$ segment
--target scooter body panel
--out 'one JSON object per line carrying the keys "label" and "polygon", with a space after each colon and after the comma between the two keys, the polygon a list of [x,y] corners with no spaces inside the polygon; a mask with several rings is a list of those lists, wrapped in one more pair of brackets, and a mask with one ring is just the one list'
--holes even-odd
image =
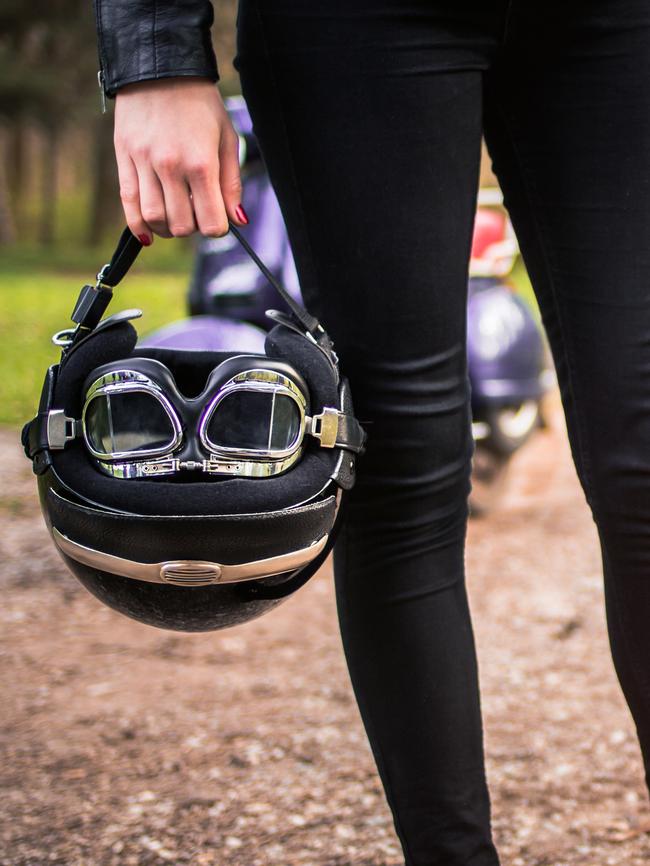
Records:
{"label": "scooter body panel", "polygon": [[528,304],[499,279],[471,279],[469,285],[467,332],[468,365],[473,399],[477,404],[485,403],[516,404],[529,399],[540,399],[547,389],[545,382],[545,349],[542,335]]}

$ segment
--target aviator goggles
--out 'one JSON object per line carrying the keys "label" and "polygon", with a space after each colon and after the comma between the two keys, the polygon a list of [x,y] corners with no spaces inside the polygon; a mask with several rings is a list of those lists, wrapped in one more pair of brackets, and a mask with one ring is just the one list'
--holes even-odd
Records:
{"label": "aviator goggles", "polygon": [[269,477],[287,470],[299,460],[310,436],[322,447],[343,447],[360,453],[365,433],[354,417],[334,407],[324,407],[320,414],[310,415],[309,390],[304,378],[290,363],[262,356],[241,354],[226,359],[213,368],[200,395],[189,399],[180,391],[170,370],[160,361],[149,358],[134,358],[103,365],[91,373],[84,386],[84,402],[81,419],[56,418],[51,431],[61,430],[64,440],[81,437],[100,470],[111,476],[128,479],[172,475],[187,470],[246,477]]}

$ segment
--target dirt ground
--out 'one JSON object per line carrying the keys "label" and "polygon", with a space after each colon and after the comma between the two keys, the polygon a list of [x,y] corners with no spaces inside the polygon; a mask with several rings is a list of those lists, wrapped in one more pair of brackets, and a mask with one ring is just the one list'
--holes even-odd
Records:
{"label": "dirt ground", "polygon": [[[0,686],[2,690],[0,860],[1,866],[152,866],[188,863],[205,866],[399,866],[403,861],[351,691],[337,628],[331,573],[328,566],[291,600],[259,620],[231,631],[189,636],[162,632],[130,621],[104,608],[69,576],[53,551],[42,524],[29,465],[21,456],[12,431],[0,434],[4,462],[0,506],[1,663]],[[650,862],[650,811],[633,724],[616,679],[607,642],[598,538],[570,458],[563,418],[555,401],[551,424],[517,456],[508,492],[498,512],[470,521],[466,562],[481,676],[488,778],[492,797],[494,835],[504,866],[639,866]]]}

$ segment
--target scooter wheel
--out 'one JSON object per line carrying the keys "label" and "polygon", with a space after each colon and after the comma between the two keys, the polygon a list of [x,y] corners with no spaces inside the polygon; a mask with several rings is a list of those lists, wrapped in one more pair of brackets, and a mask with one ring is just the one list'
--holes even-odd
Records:
{"label": "scooter wheel", "polygon": [[509,456],[519,449],[530,437],[540,424],[540,405],[538,399],[530,399],[513,406],[488,407],[485,411],[485,419],[490,431],[485,441],[485,447],[492,450],[497,454]]}
{"label": "scooter wheel", "polygon": [[510,455],[499,454],[481,443],[477,443],[472,462],[472,487],[469,499],[469,509],[471,517],[483,517],[496,507],[505,494],[509,477]]}

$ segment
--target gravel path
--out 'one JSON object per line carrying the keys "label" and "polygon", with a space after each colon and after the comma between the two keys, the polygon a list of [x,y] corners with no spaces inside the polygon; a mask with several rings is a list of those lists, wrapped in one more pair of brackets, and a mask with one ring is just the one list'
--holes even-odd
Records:
{"label": "gravel path", "polygon": [[[338,634],[330,569],[326,568],[290,601],[256,622],[227,632],[188,636],[162,632],[131,622],[103,608],[68,576],[53,551],[43,527],[28,463],[21,457],[14,432],[0,431],[3,454],[10,453],[0,494],[0,585],[3,592],[0,682],[2,688],[0,866],[158,866],[165,863],[220,866],[398,866],[403,862],[351,691]],[[495,514],[470,521],[466,562],[481,676],[488,777],[492,794],[494,834],[504,866],[639,866],[650,863],[650,811],[633,724],[616,679],[607,641],[598,537],[571,461],[562,414],[553,398],[552,424],[518,455],[506,499]]]}

